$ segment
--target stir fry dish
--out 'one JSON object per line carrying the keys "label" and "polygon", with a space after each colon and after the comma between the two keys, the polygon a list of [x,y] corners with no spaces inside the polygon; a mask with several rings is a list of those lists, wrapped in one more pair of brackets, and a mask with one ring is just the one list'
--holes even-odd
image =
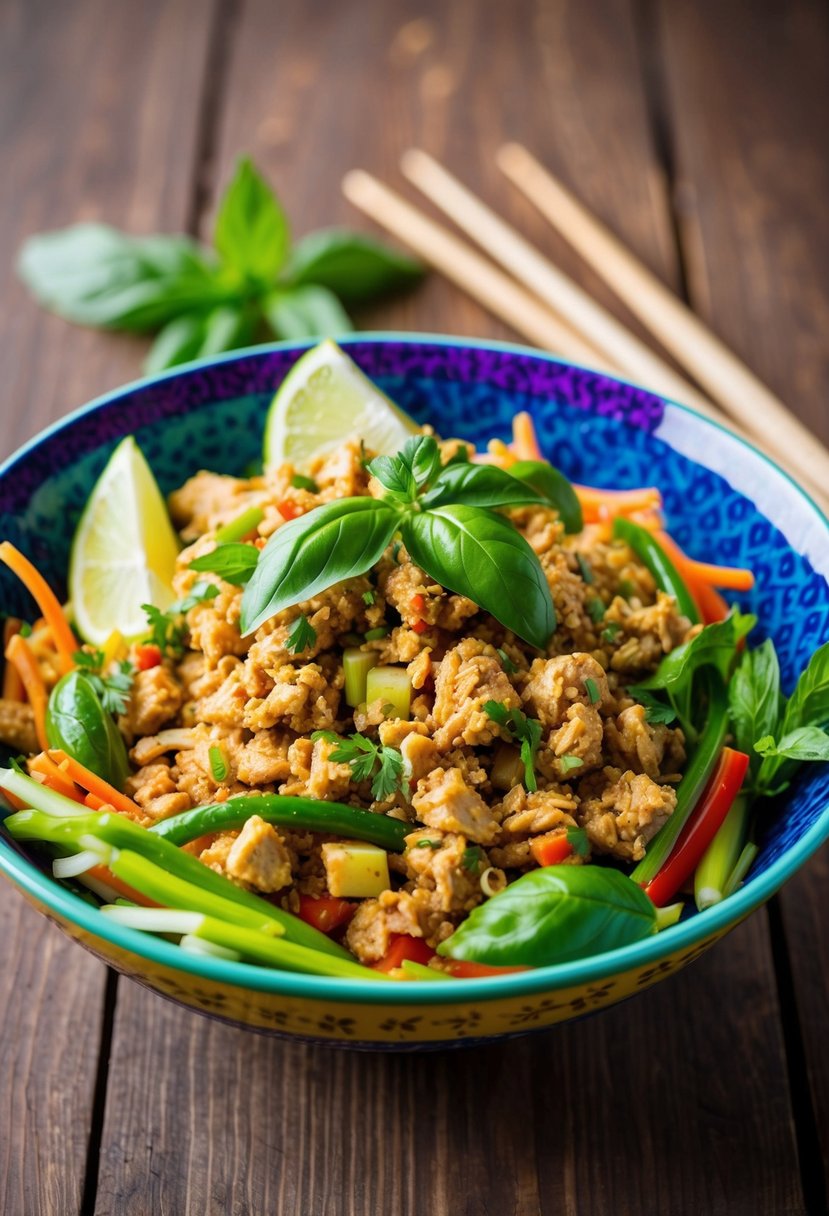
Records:
{"label": "stir fry dish", "polygon": [[[102,907],[103,916],[149,933],[171,934],[184,950],[321,976],[438,981],[492,975],[586,957],[640,940],[736,891],[749,871],[762,799],[783,790],[804,760],[828,759],[829,647],[823,647],[787,701],[772,643],[750,647],[755,617],[726,604],[754,584],[751,572],[699,562],[684,555],[667,531],[658,490],[574,487],[539,451],[529,415],[517,415],[512,444],[494,441],[483,451],[414,426],[365,381],[373,423],[351,433],[341,411],[341,435],[296,454],[297,371],[306,360],[333,360],[326,393],[348,376],[345,413],[354,420],[359,372],[329,343],[298,363],[287,403],[284,385],[272,407],[264,471],[238,478],[216,471],[197,472],[169,496],[166,506],[133,439],[122,441],[98,484],[77,530],[69,578],[71,605],[64,608],[29,561],[7,541],[0,556],[39,604],[39,620],[6,619],[0,738],[16,758],[0,772],[0,787],[12,808],[4,827],[17,841],[36,842],[56,875]],[[126,479],[138,487],[134,587],[107,555],[113,524],[107,496]]]}

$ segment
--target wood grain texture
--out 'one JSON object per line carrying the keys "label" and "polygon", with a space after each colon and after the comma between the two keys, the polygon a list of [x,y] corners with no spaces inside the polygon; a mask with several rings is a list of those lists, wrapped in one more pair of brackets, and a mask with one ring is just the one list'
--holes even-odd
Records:
{"label": "wood grain texture", "polygon": [[[829,15],[824,4],[800,0],[783,5],[736,0],[673,4],[667,1],[660,6],[660,46],[672,115],[684,249],[693,305],[823,439],[829,438],[829,343],[829,227],[826,220],[829,174],[826,137],[829,130]],[[795,984],[793,1015],[798,1012],[809,1066],[812,1101],[822,1142],[823,1203],[829,1184],[829,1057],[826,1044],[826,1012],[829,1005],[829,938],[826,876],[829,858],[826,849],[780,896]],[[806,1171],[820,1173],[820,1162],[805,1162]]]}
{"label": "wood grain texture", "polygon": [[[0,357],[5,375],[0,458],[65,411],[138,374],[145,342],[80,330],[42,312],[14,276],[15,254],[26,234],[83,219],[101,219],[138,232],[186,224],[211,7],[193,2],[112,5],[103,0],[57,5],[41,0],[18,0],[0,9],[0,143],[4,180],[0,234]],[[65,939],[3,882],[0,892],[0,1074],[0,1210],[10,1216],[69,1216],[80,1209],[100,1041],[105,969]]]}
{"label": "wood grain texture", "polygon": [[261,1212],[315,1216],[423,1216],[560,1216],[636,1216],[649,1211],[668,1216],[776,1216],[801,1212],[785,1080],[781,1072],[777,1010],[762,913],[689,970],[630,1003],[584,1021],[520,1040],[464,1051],[419,1055],[359,1054],[263,1039],[190,1015],[131,985],[122,984],[113,1047],[97,1216],[141,1216],[148,1211],[186,1216],[241,1216]]}
{"label": "wood grain texture", "polygon": [[[121,986],[102,1149],[98,1216],[152,1211],[238,1213],[446,1213],[725,1213],[749,1216],[804,1211],[765,916],[759,915],[683,977],[601,1017],[539,1037],[467,1053],[422,1057],[362,1056],[272,1042],[196,1020],[129,985]],[[242,151],[249,151],[275,184],[300,232],[333,222],[360,223],[339,196],[340,177],[358,164],[398,186],[397,155],[412,142],[436,154],[593,290],[594,285],[496,171],[491,156],[503,139],[516,134],[536,150],[669,282],[677,283],[667,192],[651,141],[631,12],[620,0],[593,3],[586,9],[564,4],[362,4],[359,22],[348,5],[287,0],[277,10],[263,0],[250,0],[237,12],[216,149],[215,192]],[[372,314],[382,326],[510,336],[434,275],[420,291]]]}

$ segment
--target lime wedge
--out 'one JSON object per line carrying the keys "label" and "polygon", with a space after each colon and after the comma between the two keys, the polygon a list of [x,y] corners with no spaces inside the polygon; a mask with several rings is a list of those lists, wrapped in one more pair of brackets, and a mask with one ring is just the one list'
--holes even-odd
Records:
{"label": "lime wedge", "polygon": [[393,455],[420,427],[384,395],[335,342],[327,339],[303,355],[289,372],[273,399],[266,418],[263,460],[266,468],[273,468],[286,461],[300,468],[313,458],[337,447],[348,438],[362,439],[372,452]]}
{"label": "lime wedge", "polygon": [[70,560],[69,587],[75,621],[83,639],[100,647],[116,629],[128,639],[147,633],[147,621],[141,605],[149,602],[164,610],[174,601],[171,585],[180,546],[154,475],[132,436],[119,443],[93,488],[73,540]]}

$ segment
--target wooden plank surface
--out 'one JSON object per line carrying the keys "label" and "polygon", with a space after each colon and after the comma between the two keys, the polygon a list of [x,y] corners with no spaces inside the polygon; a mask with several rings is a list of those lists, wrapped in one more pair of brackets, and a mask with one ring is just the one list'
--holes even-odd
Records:
{"label": "wooden plank surface", "polygon": [[[191,197],[193,164],[207,44],[209,7],[193,2],[112,5],[103,0],[57,6],[41,0],[18,0],[0,9],[0,144],[4,182],[0,236],[1,361],[5,374],[0,458],[69,409],[139,373],[143,343],[81,330],[38,310],[14,275],[15,254],[26,234],[84,219],[103,219],[138,232],[185,224]],[[66,1216],[79,1210],[84,1187],[104,1011],[105,969],[36,914],[5,881],[0,886],[0,1074],[0,1211],[11,1216]]]}
{"label": "wooden plank surface", "polygon": [[[661,59],[671,108],[684,253],[694,306],[817,433],[829,442],[829,343],[829,228],[825,204],[829,193],[829,86],[829,13],[818,0],[794,0],[784,5],[735,0],[675,4],[667,0],[661,5]],[[825,1030],[829,1000],[829,926],[827,888],[829,850],[825,850],[780,897],[794,989],[785,996],[790,1012],[789,1051],[801,1132],[802,1165],[807,1196],[815,1211],[824,1209],[829,1188],[829,1055]],[[789,975],[784,965],[781,981],[785,987]],[[809,1077],[800,1076],[805,1061]]]}
{"label": "wooden plank surface", "polygon": [[[145,1210],[244,1212],[253,1209],[310,1213],[636,1212],[777,1213],[804,1211],[766,922],[761,914],[692,972],[604,1017],[532,1040],[465,1054],[418,1060],[343,1055],[259,1040],[198,1022],[124,984],[119,995],[102,1154],[98,1216]],[[238,153],[249,150],[275,184],[301,232],[331,222],[358,223],[338,194],[343,171],[359,164],[396,183],[398,153],[412,141],[444,159],[558,257],[552,237],[498,176],[491,157],[500,140],[518,131],[668,280],[677,281],[663,171],[652,146],[631,12],[621,0],[590,4],[444,5],[364,5],[359,24],[347,6],[289,0],[276,10],[265,0],[248,0],[232,30],[214,180],[225,180]],[[508,337],[506,331],[435,276],[419,292],[376,313],[383,325]],[[732,1009],[733,1021],[707,1016],[715,992],[717,1009]],[[136,1148],[131,1129],[152,1129]],[[522,30],[519,55],[510,33]]]}

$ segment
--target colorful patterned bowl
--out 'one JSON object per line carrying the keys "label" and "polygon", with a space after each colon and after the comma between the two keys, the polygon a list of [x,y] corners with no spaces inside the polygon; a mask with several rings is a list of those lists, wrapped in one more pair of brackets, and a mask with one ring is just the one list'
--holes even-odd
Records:
{"label": "colorful patterned bowl", "polygon": [[[503,345],[418,336],[370,335],[348,342],[349,351],[368,374],[417,419],[434,423],[441,433],[477,440],[507,435],[516,410],[532,412],[545,453],[573,479],[612,488],[656,483],[662,491],[672,533],[690,554],[754,569],[758,585],[743,605],[759,614],[761,634],[775,638],[787,690],[813,650],[829,636],[829,522],[787,476],[757,451],[704,418],[635,387],[528,350]],[[37,860],[0,833],[0,867],[34,905],[84,946],[120,971],[189,1007],[255,1030],[355,1046],[413,1049],[522,1033],[592,1012],[644,989],[693,960],[772,894],[829,837],[829,765],[813,765],[766,822],[758,859],[744,887],[730,899],[641,943],[576,962],[488,980],[378,985],[289,974],[189,955],[167,942],[109,923],[97,910],[52,879]],[[35,560],[56,587],[64,588],[70,539],[82,505],[116,441],[133,432],[167,492],[200,467],[238,473],[259,454],[264,412],[274,390],[302,350],[283,343],[200,363],[126,387],[88,405],[29,444],[0,469],[0,536],[9,538]],[[3,573],[1,603],[12,612],[24,611],[18,587]]]}

